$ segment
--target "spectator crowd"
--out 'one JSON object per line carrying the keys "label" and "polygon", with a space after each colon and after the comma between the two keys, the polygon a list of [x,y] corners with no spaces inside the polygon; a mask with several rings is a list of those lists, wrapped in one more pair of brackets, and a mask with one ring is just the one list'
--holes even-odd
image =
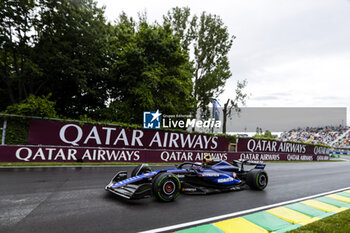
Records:
{"label": "spectator crowd", "polygon": [[[300,128],[291,130],[287,132],[283,132],[280,136],[279,139],[283,141],[294,141],[315,144],[322,144],[331,145],[335,147],[340,147],[342,148],[350,146],[350,132],[347,132],[349,129],[349,127],[341,127],[343,126],[335,127],[325,127],[313,128],[309,127],[302,129]],[[340,139],[336,140],[338,137],[342,137]],[[346,131],[347,134],[343,136]]]}
{"label": "spectator crowd", "polygon": [[347,134],[338,141],[333,144],[333,147],[338,148],[350,148],[350,132],[347,133]]}

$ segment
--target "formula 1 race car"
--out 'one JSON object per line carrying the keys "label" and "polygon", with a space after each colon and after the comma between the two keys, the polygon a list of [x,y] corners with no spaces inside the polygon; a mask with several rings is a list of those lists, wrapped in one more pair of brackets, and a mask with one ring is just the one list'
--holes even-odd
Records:
{"label": "formula 1 race car", "polygon": [[[146,164],[138,165],[132,172],[130,178],[127,178],[127,171],[122,171],[118,172],[104,189],[122,197],[128,199],[139,199],[149,197],[153,195],[160,201],[169,202],[176,199],[180,192],[187,194],[206,194],[238,190],[242,190],[248,185],[251,189],[262,190],[267,186],[268,180],[268,176],[265,170],[265,164],[257,162],[253,162],[246,160],[236,160],[231,163],[225,161],[205,158],[203,163],[185,162],[172,169],[153,170]],[[251,165],[256,166],[250,170],[244,170],[244,165]]]}

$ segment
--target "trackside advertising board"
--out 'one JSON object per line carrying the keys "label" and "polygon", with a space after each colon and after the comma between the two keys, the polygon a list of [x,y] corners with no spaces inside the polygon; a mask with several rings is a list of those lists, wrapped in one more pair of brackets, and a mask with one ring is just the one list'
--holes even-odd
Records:
{"label": "trackside advertising board", "polygon": [[35,120],[31,120],[29,130],[28,143],[34,145],[46,145],[69,146],[89,147],[130,148],[155,149],[192,150],[219,151],[227,151],[228,147],[228,138],[222,137],[211,137],[207,135],[176,132],[146,129],[128,129],[116,126],[106,126],[87,124],[66,123],[53,121]]}
{"label": "trackside advertising board", "polygon": [[205,155],[210,154],[214,158],[230,161],[238,159],[245,159],[261,161],[312,161],[329,160],[328,148],[297,143],[283,142],[268,140],[259,140],[248,138],[240,138],[238,142],[238,152],[228,152],[229,139],[224,137],[211,137],[207,135],[183,133],[171,131],[164,131],[149,129],[128,129],[116,126],[107,126],[39,120],[32,120],[29,128],[28,145],[0,145],[0,162],[75,162],[79,161],[86,162],[127,162],[150,163],[177,163],[187,161],[201,161]]}
{"label": "trackside advertising board", "polygon": [[259,152],[274,153],[285,153],[294,154],[313,155],[317,156],[318,155],[329,155],[329,148],[327,147],[321,146],[307,145],[299,143],[284,142],[271,140],[263,140],[265,139],[258,140],[251,138],[239,138],[237,151],[253,153]]}
{"label": "trackside advertising board", "polygon": [[230,161],[238,159],[245,159],[261,161],[310,161],[329,160],[329,156],[321,155],[307,155],[288,153],[268,153],[262,152],[254,153],[246,152],[242,153],[238,152],[198,151],[163,150],[135,149],[96,148],[76,147],[41,146],[40,146],[0,146],[0,162],[76,162],[79,160],[85,162],[128,162],[151,163],[177,163],[187,161],[194,161],[198,162],[202,161],[204,155],[210,154],[214,158]]}

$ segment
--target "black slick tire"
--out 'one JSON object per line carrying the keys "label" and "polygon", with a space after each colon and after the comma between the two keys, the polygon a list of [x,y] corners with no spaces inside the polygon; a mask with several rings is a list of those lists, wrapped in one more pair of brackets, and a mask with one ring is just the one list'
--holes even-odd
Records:
{"label": "black slick tire", "polygon": [[157,200],[164,202],[170,202],[175,200],[179,194],[181,188],[181,184],[180,181],[174,174],[170,173],[161,173],[156,175],[152,182],[152,190],[154,195]]}
{"label": "black slick tire", "polygon": [[254,169],[250,171],[249,172],[247,175],[246,182],[251,189],[258,190],[264,190],[268,183],[268,177],[267,173],[263,170],[259,169]]}

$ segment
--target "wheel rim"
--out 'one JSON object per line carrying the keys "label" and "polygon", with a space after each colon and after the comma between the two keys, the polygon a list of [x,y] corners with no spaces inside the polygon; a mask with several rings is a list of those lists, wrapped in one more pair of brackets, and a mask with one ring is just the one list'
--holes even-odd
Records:
{"label": "wheel rim", "polygon": [[259,176],[258,182],[260,186],[266,186],[267,181],[267,177],[266,176],[262,174],[262,175]]}
{"label": "wheel rim", "polygon": [[174,182],[172,181],[166,181],[163,186],[163,191],[166,195],[170,195],[174,193],[175,191],[175,187],[176,187]]}

